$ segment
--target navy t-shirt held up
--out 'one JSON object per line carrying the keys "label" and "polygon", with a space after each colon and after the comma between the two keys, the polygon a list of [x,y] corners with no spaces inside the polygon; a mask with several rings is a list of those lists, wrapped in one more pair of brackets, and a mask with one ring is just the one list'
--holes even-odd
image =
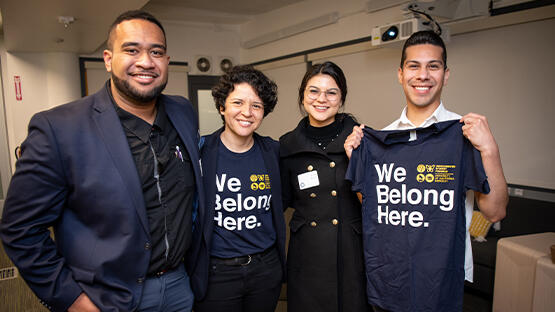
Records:
{"label": "navy t-shirt held up", "polygon": [[[464,287],[465,217],[464,205],[466,191],[470,189],[489,194],[489,186],[479,153],[462,134],[461,125],[456,119],[413,130],[377,131],[366,127],[360,147],[354,151],[345,178],[353,182],[353,191],[363,193],[363,241],[369,303],[391,311],[461,311]],[[409,141],[410,131],[416,131],[416,140]]]}

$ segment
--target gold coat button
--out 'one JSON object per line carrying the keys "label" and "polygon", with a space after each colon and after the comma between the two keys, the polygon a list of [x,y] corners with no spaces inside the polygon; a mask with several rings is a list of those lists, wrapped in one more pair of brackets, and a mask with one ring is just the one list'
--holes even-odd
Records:
{"label": "gold coat button", "polygon": [[309,165],[307,168],[308,171],[311,171],[315,168],[311,165]]}
{"label": "gold coat button", "polygon": [[315,198],[317,195],[315,193],[311,193],[310,196],[311,198]]}
{"label": "gold coat button", "polygon": [[332,168],[334,168],[336,164],[334,163],[336,162],[331,161],[333,162],[330,162],[329,166]]}
{"label": "gold coat button", "polygon": [[313,221],[309,224],[313,227],[316,227],[317,225],[318,224],[314,221]]}
{"label": "gold coat button", "polygon": [[331,191],[331,196],[335,197],[336,195],[337,197],[337,192],[334,190]]}
{"label": "gold coat button", "polygon": [[332,222],[333,225],[336,225],[340,222],[336,219],[333,219]]}

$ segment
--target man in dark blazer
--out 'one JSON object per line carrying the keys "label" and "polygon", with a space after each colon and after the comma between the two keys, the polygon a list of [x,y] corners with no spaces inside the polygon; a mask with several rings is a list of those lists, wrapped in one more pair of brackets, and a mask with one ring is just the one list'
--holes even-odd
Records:
{"label": "man in dark blazer", "polygon": [[[129,11],[118,17],[109,31],[108,49],[104,51],[105,66],[112,76],[105,87],[91,96],[36,114],[30,122],[28,136],[22,146],[22,153],[11,181],[0,226],[0,234],[7,253],[18,268],[21,275],[46,307],[54,311],[106,311],[165,310],[190,311],[193,299],[187,272],[194,270],[189,265],[185,270],[183,262],[195,263],[194,256],[187,255],[192,238],[193,223],[202,193],[201,173],[199,164],[197,115],[190,103],[182,97],[161,95],[167,81],[169,58],[166,53],[166,39],[162,25],[150,14],[139,11]],[[50,235],[49,227],[53,228],[54,240]]]}

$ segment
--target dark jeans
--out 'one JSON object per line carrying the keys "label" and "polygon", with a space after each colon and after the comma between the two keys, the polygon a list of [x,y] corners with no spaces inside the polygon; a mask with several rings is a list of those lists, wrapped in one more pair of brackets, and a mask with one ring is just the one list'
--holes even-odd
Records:
{"label": "dark jeans", "polygon": [[158,277],[150,277],[146,278],[138,311],[145,312],[190,312],[193,304],[194,297],[190,287],[189,278],[182,264],[174,270],[168,272]]}
{"label": "dark jeans", "polygon": [[245,265],[229,265],[216,258],[212,258],[210,264],[210,272],[207,293],[203,300],[195,302],[193,311],[200,312],[274,312],[279,296],[281,287],[282,271],[278,253],[276,248],[272,247],[268,252],[252,256],[250,263]]}

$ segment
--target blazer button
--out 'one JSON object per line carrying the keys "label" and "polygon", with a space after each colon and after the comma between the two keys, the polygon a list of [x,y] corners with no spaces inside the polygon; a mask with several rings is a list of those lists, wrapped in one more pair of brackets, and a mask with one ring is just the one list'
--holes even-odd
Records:
{"label": "blazer button", "polygon": [[151,247],[151,246],[150,242],[146,242],[144,246],[145,250],[149,250]]}
{"label": "blazer button", "polygon": [[338,225],[339,221],[337,219],[333,219],[332,222],[333,225]]}
{"label": "blazer button", "polygon": [[318,196],[314,193],[311,193],[310,196],[311,198],[315,198]]}
{"label": "blazer button", "polygon": [[335,161],[334,163],[333,161],[329,163],[329,166],[332,168],[334,168],[336,164],[335,165]]}
{"label": "blazer button", "polygon": [[332,190],[331,192],[331,196],[336,197],[337,195],[337,194],[336,190]]}
{"label": "blazer button", "polygon": [[142,284],[144,282],[144,278],[138,278],[137,281],[138,284]]}
{"label": "blazer button", "polygon": [[311,171],[315,168],[311,165],[309,165],[307,168],[308,171]]}
{"label": "blazer button", "polygon": [[313,227],[316,227],[317,225],[318,224],[314,221],[313,221],[309,224]]}

